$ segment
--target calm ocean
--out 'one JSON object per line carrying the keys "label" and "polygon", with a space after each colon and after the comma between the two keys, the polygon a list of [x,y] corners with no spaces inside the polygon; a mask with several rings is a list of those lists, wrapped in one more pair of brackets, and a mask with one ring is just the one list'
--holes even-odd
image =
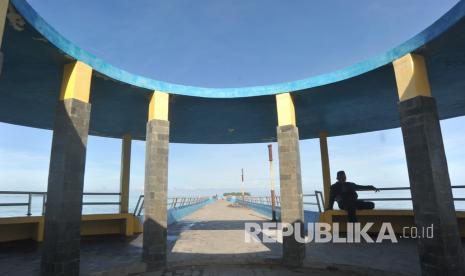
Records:
{"label": "calm ocean", "polygon": [[[370,192],[359,192],[359,198],[367,199],[372,198],[410,198],[410,192],[408,191],[383,191],[378,193]],[[83,214],[112,213],[117,213],[120,208],[116,205],[83,205]],[[412,205],[410,201],[375,201],[376,209],[412,209]],[[27,206],[7,206],[9,207],[0,206],[0,217],[25,216],[27,213]],[[85,195],[84,198],[84,202],[119,202],[119,196],[117,196]],[[28,195],[0,195],[0,203],[27,203],[28,199]],[[32,215],[41,215],[42,209],[42,196],[37,195],[32,197],[31,211]],[[131,193],[129,201],[129,212],[132,213],[134,209],[140,194],[135,193]],[[465,189],[456,189],[454,192],[454,197],[458,197],[465,198]],[[455,206],[457,210],[465,210],[465,201],[456,201]],[[316,211],[318,207],[310,205],[305,205],[306,210]],[[314,202],[314,197],[305,197],[303,202]]]}

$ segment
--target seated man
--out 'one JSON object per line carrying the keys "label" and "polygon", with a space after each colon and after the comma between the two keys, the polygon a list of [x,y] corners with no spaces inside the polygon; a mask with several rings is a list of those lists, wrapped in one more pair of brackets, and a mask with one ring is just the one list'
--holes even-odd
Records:
{"label": "seated man", "polygon": [[348,214],[348,222],[356,222],[356,210],[367,209],[374,209],[375,205],[373,202],[358,200],[358,195],[356,191],[371,190],[378,192],[379,190],[375,187],[370,185],[368,186],[359,185],[350,182],[346,182],[346,176],[344,171],[339,171],[337,174],[337,182],[331,186],[330,193],[329,208],[328,206],[327,210],[332,210],[335,201],[337,201],[338,205],[341,210],[346,210]]}

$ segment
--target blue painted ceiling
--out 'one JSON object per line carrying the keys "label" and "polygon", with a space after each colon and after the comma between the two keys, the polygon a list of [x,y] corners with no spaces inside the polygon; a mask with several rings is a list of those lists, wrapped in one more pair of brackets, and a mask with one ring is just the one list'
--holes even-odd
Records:
{"label": "blue painted ceiling", "polygon": [[320,131],[326,131],[332,136],[372,131],[398,127],[397,94],[391,61],[409,52],[414,52],[425,56],[433,93],[437,100],[441,119],[464,115],[465,111],[465,18],[465,3],[461,2],[428,29],[388,53],[354,65],[345,69],[299,81],[256,87],[218,89],[202,88],[176,85],[136,76],[112,66],[84,51],[58,34],[37,15],[24,0],[11,0],[27,23],[21,26],[6,25],[2,48],[4,55],[3,73],[0,77],[0,121],[20,125],[49,129],[53,126],[54,116],[62,75],[63,65],[75,59],[83,60],[94,68],[91,98],[92,108],[90,134],[108,137],[120,137],[126,133],[132,134],[135,139],[144,139],[149,93],[154,90],[168,91],[172,95],[170,101],[171,141],[181,143],[245,143],[275,141],[277,119],[274,94],[282,92],[292,91],[295,99],[298,125],[301,139],[316,138]]}

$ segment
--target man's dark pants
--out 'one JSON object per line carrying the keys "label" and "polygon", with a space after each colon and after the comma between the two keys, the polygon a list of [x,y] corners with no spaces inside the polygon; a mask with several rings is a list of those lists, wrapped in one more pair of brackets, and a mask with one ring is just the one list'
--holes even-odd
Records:
{"label": "man's dark pants", "polygon": [[373,202],[366,201],[360,200],[355,200],[357,201],[345,202],[338,203],[339,208],[343,210],[346,210],[348,214],[348,222],[357,222],[356,214],[356,210],[361,210],[374,209],[375,205]]}

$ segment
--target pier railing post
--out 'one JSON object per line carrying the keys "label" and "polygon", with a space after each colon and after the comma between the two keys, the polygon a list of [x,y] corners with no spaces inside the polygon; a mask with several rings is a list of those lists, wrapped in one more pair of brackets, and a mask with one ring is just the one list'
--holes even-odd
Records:
{"label": "pier railing post", "polygon": [[31,210],[32,199],[32,195],[30,192],[28,195],[28,205],[27,216],[31,216],[32,215]]}

